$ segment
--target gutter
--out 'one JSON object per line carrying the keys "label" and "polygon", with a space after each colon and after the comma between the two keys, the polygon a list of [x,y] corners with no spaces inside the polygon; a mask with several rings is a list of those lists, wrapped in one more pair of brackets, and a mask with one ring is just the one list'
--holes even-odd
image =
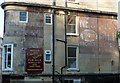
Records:
{"label": "gutter", "polygon": [[55,25],[54,21],[55,23],[54,19],[55,15],[53,14],[55,14],[55,10],[53,10],[52,18],[53,22],[52,21],[53,25],[52,31],[53,41],[53,48],[52,51],[53,51],[52,55],[53,53],[52,58],[53,58],[52,61],[52,83],[56,82],[55,81],[54,77],[55,73]]}

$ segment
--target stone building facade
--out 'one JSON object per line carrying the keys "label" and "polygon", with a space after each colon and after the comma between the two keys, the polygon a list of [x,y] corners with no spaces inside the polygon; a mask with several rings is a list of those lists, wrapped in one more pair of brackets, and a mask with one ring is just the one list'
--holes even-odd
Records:
{"label": "stone building facade", "polygon": [[118,77],[119,69],[119,54],[117,40],[117,16],[116,7],[117,1],[107,0],[95,0],[88,2],[85,0],[79,1],[81,0],[60,0],[62,1],[57,0],[54,2],[51,0],[5,0],[5,2],[1,5],[5,12],[5,21],[4,32],[3,45],[2,68],[2,77],[3,82],[8,82],[14,83],[19,81],[22,82],[27,82],[31,81],[40,82],[52,82],[53,80],[58,83],[99,83],[107,82],[112,83],[119,83]]}

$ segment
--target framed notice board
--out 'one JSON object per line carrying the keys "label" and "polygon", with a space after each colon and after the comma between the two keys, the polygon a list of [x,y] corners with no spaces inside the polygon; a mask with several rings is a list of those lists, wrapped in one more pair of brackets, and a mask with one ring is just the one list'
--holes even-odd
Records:
{"label": "framed notice board", "polygon": [[43,65],[44,67],[43,62],[43,58],[44,60],[43,55],[43,49],[41,48],[28,48],[26,51],[26,72],[29,73],[42,73],[44,69],[44,68]]}

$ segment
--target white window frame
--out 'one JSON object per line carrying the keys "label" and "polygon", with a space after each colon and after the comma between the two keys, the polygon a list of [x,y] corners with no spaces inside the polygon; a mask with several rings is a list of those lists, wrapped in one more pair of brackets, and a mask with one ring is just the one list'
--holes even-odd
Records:
{"label": "white window frame", "polygon": [[29,11],[22,11],[25,12],[27,13],[26,20],[27,21],[20,21],[20,16],[21,18],[20,13],[21,12],[23,12],[21,11],[19,11],[19,22],[26,23],[28,22],[28,12]]}
{"label": "white window frame", "polygon": [[[49,50],[45,50],[45,62],[51,62],[51,51]],[[50,60],[46,60],[46,54],[50,54]],[[46,52],[50,51],[49,52],[49,53]]]}
{"label": "white window frame", "polygon": [[[69,68],[69,66],[67,70],[78,70],[76,71],[80,70],[78,68],[78,61],[79,49],[77,46],[68,46],[69,49],[69,47],[73,48],[71,47],[76,48],[76,68]],[[68,56],[68,58],[69,58],[69,57]]]}
{"label": "white window frame", "polygon": [[[75,29],[76,33],[67,33],[66,35],[70,36],[69,35],[75,36],[79,36],[77,28],[78,25],[77,20],[77,16],[75,16],[75,20],[76,22],[75,27],[76,31]],[[73,16],[75,15],[70,15]],[[70,25],[72,25],[71,23]],[[68,24],[67,25],[68,27]]]}
{"label": "white window frame", "polygon": [[[13,44],[4,44],[3,47],[3,51],[2,64],[2,70],[5,71],[12,71],[13,69]],[[8,68],[5,68],[5,50],[4,46],[8,46],[11,45],[11,68],[6,67]],[[7,54],[9,53],[8,51]],[[7,59],[6,58],[6,60],[7,60]],[[7,65],[7,64],[6,63],[6,65]]]}
{"label": "white window frame", "polygon": [[73,83],[76,81],[80,81],[78,82],[81,83],[81,79],[64,79],[67,80],[73,80]]}
{"label": "white window frame", "polygon": [[[50,13],[45,13],[45,24],[51,25],[52,23],[52,14]],[[47,20],[46,15],[49,14],[50,14],[51,18],[51,23],[46,23],[46,18]]]}

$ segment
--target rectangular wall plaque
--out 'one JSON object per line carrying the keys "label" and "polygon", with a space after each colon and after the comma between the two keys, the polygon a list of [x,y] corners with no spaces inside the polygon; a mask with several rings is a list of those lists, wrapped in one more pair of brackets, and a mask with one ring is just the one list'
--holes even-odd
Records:
{"label": "rectangular wall plaque", "polygon": [[41,48],[28,48],[26,51],[26,72],[31,73],[42,73],[44,68],[43,67],[43,49]]}

